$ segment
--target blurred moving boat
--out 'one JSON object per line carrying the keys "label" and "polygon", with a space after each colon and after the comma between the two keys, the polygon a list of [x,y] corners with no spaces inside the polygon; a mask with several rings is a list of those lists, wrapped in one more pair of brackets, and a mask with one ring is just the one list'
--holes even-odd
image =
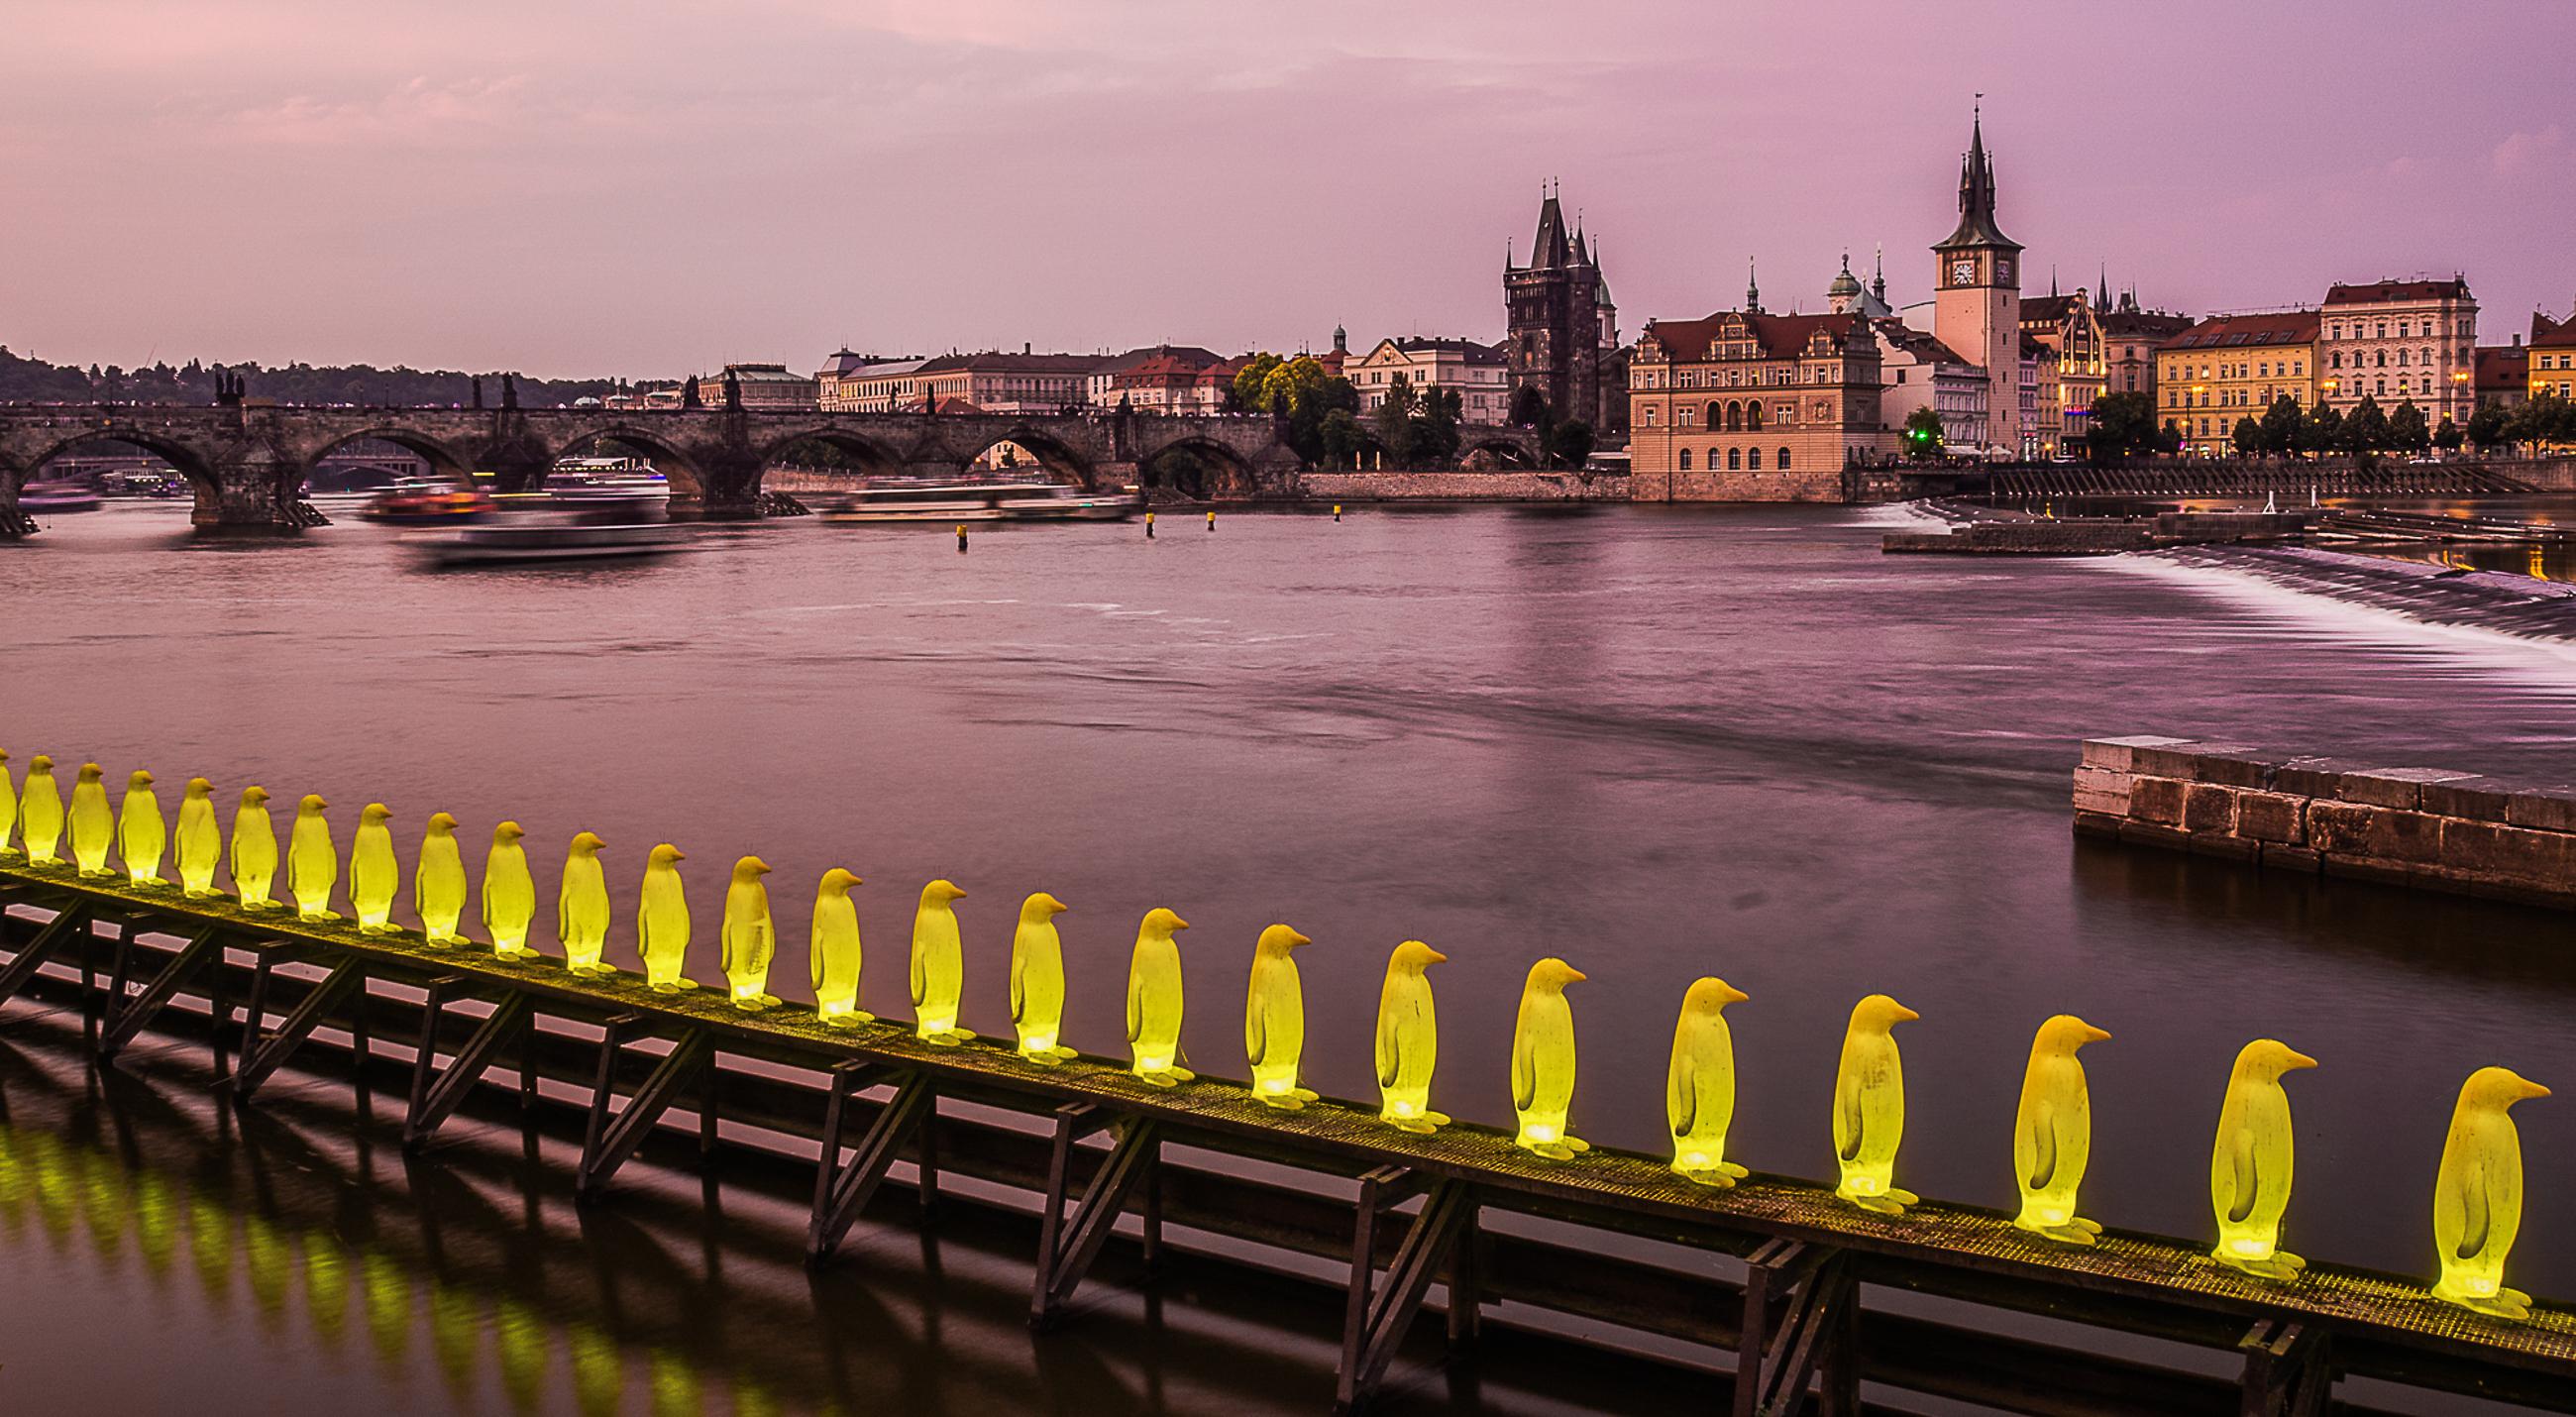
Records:
{"label": "blurred moving boat", "polygon": [[360,514],[367,520],[394,525],[446,525],[477,521],[491,514],[497,504],[491,496],[479,491],[432,484],[400,484],[368,500]]}
{"label": "blurred moving boat", "polygon": [[917,521],[951,522],[1125,520],[1144,510],[1142,494],[1131,488],[1114,494],[1097,494],[1050,483],[957,483],[949,484],[891,484],[866,488],[825,498],[813,494],[821,520],[838,523]]}
{"label": "blurred moving boat", "polygon": [[57,515],[98,510],[102,504],[102,497],[88,487],[68,482],[38,482],[25,485],[19,493],[18,504],[21,510],[30,514],[45,513]]}
{"label": "blurred moving boat", "polygon": [[591,506],[566,505],[526,510],[515,508],[491,521],[420,535],[412,543],[423,561],[434,569],[654,558],[684,549],[684,530],[664,520],[651,520],[631,502],[604,502]]}

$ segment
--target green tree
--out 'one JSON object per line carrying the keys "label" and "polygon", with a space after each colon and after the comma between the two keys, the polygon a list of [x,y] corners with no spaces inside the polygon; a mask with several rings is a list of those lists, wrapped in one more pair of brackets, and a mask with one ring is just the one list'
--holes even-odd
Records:
{"label": "green tree", "polygon": [[1348,409],[1336,407],[1326,412],[1319,422],[1318,433],[1319,449],[1322,464],[1335,469],[1351,467],[1367,440],[1367,434],[1355,413]]}
{"label": "green tree", "polygon": [[1419,414],[1413,419],[1411,458],[1424,462],[1446,462],[1456,455],[1462,441],[1459,429],[1462,413],[1462,397],[1457,390],[1432,388],[1421,397]]}
{"label": "green tree", "polygon": [[2266,449],[2266,438],[2261,424],[2251,416],[2240,416],[2232,430],[2232,442],[2237,453],[2244,457],[2260,457]]}
{"label": "green tree", "polygon": [[1271,395],[1268,387],[1271,377],[1285,362],[1276,353],[1260,352],[1249,357],[1234,377],[1231,388],[1233,404],[1238,410],[1255,413],[1272,411]]}
{"label": "green tree", "polygon": [[1393,375],[1379,405],[1371,414],[1373,432],[1388,458],[1400,467],[1410,467],[1413,455],[1413,426],[1419,403],[1408,375],[1400,371]]}
{"label": "green tree", "polygon": [[2389,418],[2372,396],[2365,396],[2350,415],[2344,419],[2343,446],[2353,454],[2356,464],[2366,465],[2371,456],[2391,446]]}
{"label": "green tree", "polygon": [[2089,444],[2090,456],[2099,463],[2155,451],[2159,438],[2153,397],[2145,392],[2128,391],[2107,393],[2093,401]]}
{"label": "green tree", "polygon": [[2261,432],[2265,452],[2294,457],[2301,449],[2301,436],[2304,417],[2298,402],[2286,394],[2277,398],[2266,410],[2261,420]]}
{"label": "green tree", "polygon": [[2344,450],[2344,416],[2330,405],[2319,403],[2309,409],[2302,425],[2299,443],[2311,455],[2323,455]]}
{"label": "green tree", "polygon": [[2432,434],[2432,444],[2446,453],[2455,453],[2462,447],[2465,440],[2463,431],[2446,415]]}
{"label": "green tree", "polygon": [[1905,453],[1909,457],[1919,461],[1939,457],[1943,444],[1943,430],[1938,413],[1930,407],[1918,407],[1907,415],[1901,430]]}
{"label": "green tree", "polygon": [[2482,453],[2487,453],[2506,441],[2507,416],[2505,410],[2492,398],[2481,401],[2471,416],[2466,430],[2469,442]]}
{"label": "green tree", "polygon": [[2388,446],[2396,451],[2412,454],[2420,454],[2430,447],[2430,433],[2425,414],[2411,399],[2404,399],[2389,417],[2387,428]]}
{"label": "green tree", "polygon": [[1545,446],[1548,461],[1565,467],[1579,470],[1587,464],[1595,446],[1595,432],[1589,422],[1581,419],[1568,419],[1549,428]]}

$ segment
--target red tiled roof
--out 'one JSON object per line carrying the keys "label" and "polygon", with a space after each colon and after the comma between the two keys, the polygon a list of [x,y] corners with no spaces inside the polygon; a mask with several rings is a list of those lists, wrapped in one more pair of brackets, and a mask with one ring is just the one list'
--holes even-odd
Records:
{"label": "red tiled roof", "polygon": [[1707,351],[1730,318],[1741,318],[1764,358],[1791,358],[1803,355],[1812,337],[1821,329],[1848,335],[1864,327],[1863,317],[1851,312],[1787,316],[1721,311],[1698,321],[1650,321],[1644,338],[1650,337],[1663,347],[1669,359],[1695,362],[1707,358]]}
{"label": "red tiled roof", "polygon": [[1060,374],[1089,374],[1103,362],[1098,356],[1065,354],[1026,354],[999,352],[941,355],[927,361],[919,372],[924,374],[957,371]]}
{"label": "red tiled roof", "polygon": [[2220,349],[2236,347],[2271,346],[2313,343],[2318,337],[2319,312],[2311,310],[2270,314],[2219,316],[2205,318],[2163,343],[2162,349]]}
{"label": "red tiled roof", "polygon": [[2576,313],[2572,313],[2567,320],[2554,321],[2535,310],[2528,346],[2557,349],[2576,348]]}
{"label": "red tiled roof", "polygon": [[2329,305],[2385,303],[2412,301],[2472,298],[2463,278],[2453,278],[2446,280],[2388,280],[2359,284],[2336,283],[2330,286],[2325,303]]}
{"label": "red tiled roof", "polygon": [[1947,363],[1964,365],[1968,362],[1931,334],[1908,325],[1899,317],[1878,318],[1874,323],[1892,345],[1924,363]]}
{"label": "red tiled roof", "polygon": [[2528,380],[2529,352],[2527,347],[2517,345],[2501,347],[2487,346],[2476,350],[2474,384],[2477,391],[2522,392]]}

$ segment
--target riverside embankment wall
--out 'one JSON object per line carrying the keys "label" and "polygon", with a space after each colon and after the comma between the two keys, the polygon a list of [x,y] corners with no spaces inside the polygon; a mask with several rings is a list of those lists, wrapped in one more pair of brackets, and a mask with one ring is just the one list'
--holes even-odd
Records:
{"label": "riverside embankment wall", "polygon": [[2576,909],[2576,786],[2513,782],[2455,770],[2313,756],[2285,756],[2240,745],[2149,736],[2086,741],[2073,781],[2074,828],[2079,834],[2254,863],[2270,869],[2361,878]]}
{"label": "riverside embankment wall", "polygon": [[1499,471],[1491,472],[1368,472],[1346,473],[1305,472],[1298,479],[1300,495],[1308,501],[1349,502],[1422,501],[1621,502],[1629,500],[1629,479],[1626,475],[1597,473],[1583,477],[1571,472]]}

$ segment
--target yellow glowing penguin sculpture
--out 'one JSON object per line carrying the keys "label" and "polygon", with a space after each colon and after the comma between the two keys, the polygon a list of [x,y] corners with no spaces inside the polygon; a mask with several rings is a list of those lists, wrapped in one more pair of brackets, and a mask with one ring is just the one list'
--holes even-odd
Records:
{"label": "yellow glowing penguin sculpture", "polygon": [[1537,1154],[1562,1160],[1589,1149],[1589,1144],[1568,1134],[1567,1123],[1576,1072],[1576,1049],[1571,1008],[1562,991],[1568,984],[1585,980],[1586,975],[1553,956],[1531,966],[1517,1012],[1510,1067],[1514,1104],[1520,1121],[1515,1143]]}
{"label": "yellow glowing penguin sculpture", "polygon": [[1047,892],[1039,891],[1024,899],[1013,938],[1009,979],[1010,1004],[1019,1056],[1033,1063],[1051,1067],[1075,1055],[1075,1050],[1059,1044],[1065,988],[1060,936],[1053,917],[1069,907]]}
{"label": "yellow glowing penguin sculpture", "polygon": [[764,878],[773,868],[756,856],[741,857],[733,869],[723,909],[720,934],[722,971],[726,974],[734,1007],[753,1012],[778,1005],[780,999],[766,991],[767,978],[775,952],[775,929]]}
{"label": "yellow glowing penguin sculpture", "polygon": [[2530,1295],[2503,1285],[2504,1266],[2519,1229],[2523,1206],[2523,1166],[2518,1131],[2507,1110],[2517,1101],[2548,1096],[2550,1090],[2501,1067],[2485,1067],[2470,1075],[2460,1092],[2444,1148],[2435,1190],[2433,1216],[2441,1275],[2433,1296],[2491,1315],[2518,1319],[2530,1316]]}
{"label": "yellow glowing penguin sculpture", "polygon": [[935,1044],[959,1044],[975,1036],[958,1026],[962,981],[962,945],[952,903],[966,894],[944,878],[929,882],[921,894],[913,928],[908,988],[916,1013],[916,1035]]}
{"label": "yellow glowing penguin sculpture", "polygon": [[21,797],[20,823],[28,862],[38,865],[54,864],[59,860],[58,849],[65,822],[64,807],[60,791],[52,772],[53,763],[49,755],[39,754],[31,758]]}
{"label": "yellow glowing penguin sculpture", "polygon": [[154,789],[154,778],[150,772],[138,769],[130,775],[129,785],[118,809],[118,853],[127,870],[129,880],[137,886],[165,886],[158,869],[167,844],[167,831]]}
{"label": "yellow glowing penguin sculpture", "polygon": [[1835,1194],[1857,1207],[1893,1216],[1919,1201],[1917,1194],[1892,1186],[1893,1170],[1905,1123],[1905,1099],[1900,1052],[1891,1032],[1896,1023],[1917,1019],[1920,1015],[1882,993],[1862,998],[1852,1011],[1840,1058],[1833,1105],[1832,1133],[1841,1177]]}
{"label": "yellow glowing penguin sculpture", "polygon": [[1301,977],[1292,952],[1312,941],[1284,923],[1266,927],[1257,942],[1247,998],[1245,1038],[1254,1096],[1264,1104],[1282,1110],[1297,1110],[1320,1095],[1298,1084],[1305,1029]]}
{"label": "yellow glowing penguin sculpture", "polygon": [[184,789],[175,830],[176,865],[184,895],[191,897],[212,896],[214,875],[223,848],[211,798],[211,782],[201,777],[190,778]]}
{"label": "yellow glowing penguin sculpture", "polygon": [[278,908],[271,894],[280,857],[268,804],[269,794],[261,787],[253,784],[242,791],[232,826],[229,867],[242,909],[254,911]]}
{"label": "yellow glowing penguin sculpture", "polygon": [[106,864],[114,836],[114,820],[103,783],[103,769],[95,762],[82,765],[70,800],[69,827],[72,850],[81,877],[103,877],[110,874]]}
{"label": "yellow glowing penguin sculpture", "polygon": [[1125,1029],[1131,1048],[1133,1074],[1151,1085],[1168,1088],[1193,1079],[1196,1075],[1181,1064],[1180,1031],[1184,1005],[1182,968],[1174,933],[1190,926],[1170,909],[1156,907],[1144,916],[1133,952],[1125,1006]]}
{"label": "yellow glowing penguin sculpture", "polygon": [[1676,1028],[1668,1073],[1667,1113],[1674,1143],[1673,1172],[1699,1185],[1725,1189],[1749,1173],[1746,1168],[1723,1159],[1736,1101],[1736,1076],[1731,1031],[1722,1014],[1725,1007],[1748,997],[1720,979],[1704,976],[1688,988]]}
{"label": "yellow glowing penguin sculpture", "polygon": [[349,892],[351,907],[362,934],[392,933],[391,912],[399,891],[399,866],[389,827],[390,809],[380,801],[365,805],[352,841]]}
{"label": "yellow glowing penguin sculpture", "polygon": [[562,873],[558,904],[558,940],[563,948],[567,970],[579,974],[607,974],[615,971],[602,960],[612,911],[603,868],[597,856],[605,843],[592,832],[582,831],[572,839]]}
{"label": "yellow glowing penguin sculpture", "polygon": [[637,924],[639,949],[650,987],[658,992],[685,992],[693,987],[681,974],[692,927],[677,863],[686,857],[678,848],[663,842],[650,851],[642,885]]}
{"label": "yellow glowing penguin sculpture", "polygon": [[327,920],[339,918],[328,906],[338,877],[338,860],[326,816],[327,803],[319,795],[307,794],[300,801],[290,834],[288,862],[289,888],[302,919]]}
{"label": "yellow glowing penguin sculpture", "polygon": [[2280,1224],[2290,1196],[2293,1165],[2293,1138],[2288,1100],[2280,1078],[2286,1071],[2314,1067],[2316,1061],[2275,1040],[2257,1039],[2244,1047],[2235,1061],[2222,1106],[2210,1169],[2211,1197],[2220,1237],[2211,1257],[2254,1276],[2276,1280],[2295,1279],[2306,1261],[2278,1248]]}
{"label": "yellow glowing penguin sculpture", "polygon": [[1381,991],[1375,1033],[1374,1059],[1382,1097],[1381,1120],[1408,1132],[1429,1133],[1450,1121],[1448,1115],[1431,1110],[1427,1101],[1438,1052],[1433,990],[1425,972],[1430,965],[1445,962],[1447,957],[1417,939],[1401,943],[1391,954]]}
{"label": "yellow glowing penguin sculpture", "polygon": [[2044,1023],[2035,1036],[2021,1093],[2014,1134],[2014,1163],[2022,1203],[2015,1226],[2071,1245],[2093,1246],[2101,1230],[2100,1224],[2076,1215],[2078,1189],[2090,1159],[2090,1093],[2077,1051],[2087,1043],[2107,1040],[2111,1035],[2071,1015],[2056,1015]]}
{"label": "yellow glowing penguin sculpture", "polygon": [[820,880],[812,915],[809,971],[821,1018],[827,1026],[850,1027],[873,1020],[873,1015],[857,1007],[862,965],[862,947],[855,903],[848,893],[862,878],[838,866],[828,870]]}
{"label": "yellow glowing penguin sculpture", "polygon": [[487,858],[480,897],[482,921],[499,958],[513,959],[531,957],[537,953],[528,943],[537,902],[536,889],[523,846],[524,830],[512,820],[497,824]]}
{"label": "yellow glowing penguin sculpture", "polygon": [[20,853],[12,844],[18,812],[18,795],[13,776],[7,765],[9,756],[5,750],[0,750],[0,860],[15,859]]}
{"label": "yellow glowing penguin sculpture", "polygon": [[467,878],[455,834],[456,820],[444,811],[433,814],[428,820],[415,871],[413,904],[429,944],[443,946],[465,943],[457,928],[464,910],[467,893]]}

